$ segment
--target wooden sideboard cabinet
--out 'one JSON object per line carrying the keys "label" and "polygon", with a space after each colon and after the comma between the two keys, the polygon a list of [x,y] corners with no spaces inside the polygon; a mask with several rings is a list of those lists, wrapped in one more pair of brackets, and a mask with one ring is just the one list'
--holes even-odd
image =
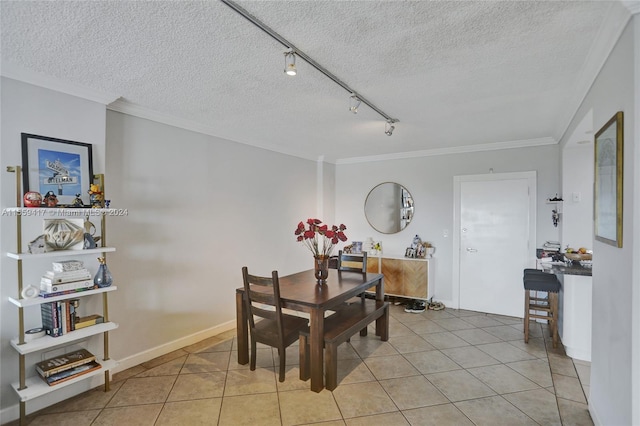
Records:
{"label": "wooden sideboard cabinet", "polygon": [[378,257],[374,256],[367,256],[367,268],[368,272],[381,273],[384,275],[384,282],[385,294],[409,298],[426,300],[433,297],[435,260],[433,258],[425,259],[417,259],[401,257],[387,256]]}

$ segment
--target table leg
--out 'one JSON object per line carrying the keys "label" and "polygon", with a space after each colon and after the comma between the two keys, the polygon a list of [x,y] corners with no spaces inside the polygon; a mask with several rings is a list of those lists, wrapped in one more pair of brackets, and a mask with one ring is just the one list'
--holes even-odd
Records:
{"label": "table leg", "polygon": [[[389,309],[387,309],[384,315],[376,320],[376,335],[380,336],[381,341],[388,341],[389,331]],[[381,278],[378,283],[376,287],[376,300],[380,301],[384,301],[384,278]]]}
{"label": "table leg", "polygon": [[324,366],[323,354],[324,330],[324,313],[322,309],[312,309],[310,316],[310,356],[311,390],[315,392],[319,392],[323,390],[324,386],[323,374]]}
{"label": "table leg", "polygon": [[249,361],[248,334],[248,319],[243,300],[243,295],[240,293],[236,293],[236,298],[237,340],[238,351],[237,360],[239,364],[246,365]]}

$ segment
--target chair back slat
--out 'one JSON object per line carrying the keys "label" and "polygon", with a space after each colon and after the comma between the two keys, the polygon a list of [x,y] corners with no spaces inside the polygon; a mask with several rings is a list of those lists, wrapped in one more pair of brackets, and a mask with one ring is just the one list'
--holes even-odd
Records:
{"label": "chair back slat", "polygon": [[[270,320],[275,320],[277,325],[278,333],[281,340],[284,333],[284,329],[282,321],[282,310],[280,296],[278,275],[277,271],[273,271],[271,277],[262,277],[249,274],[247,267],[242,267],[244,287],[245,291],[244,296],[244,302],[248,315],[250,332],[255,333],[256,322],[254,316]],[[269,310],[264,307],[256,304],[273,306],[274,310]]]}
{"label": "chair back slat", "polygon": [[345,271],[367,273],[367,253],[363,251],[362,255],[353,255],[344,253],[340,249],[338,256],[338,271]]}

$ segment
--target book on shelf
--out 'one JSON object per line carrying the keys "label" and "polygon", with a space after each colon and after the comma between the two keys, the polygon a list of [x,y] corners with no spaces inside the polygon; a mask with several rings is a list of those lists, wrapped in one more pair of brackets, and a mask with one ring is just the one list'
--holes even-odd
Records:
{"label": "book on shelf", "polygon": [[63,261],[56,261],[52,262],[52,266],[53,272],[64,272],[75,271],[83,269],[84,265],[83,261],[79,260],[65,260]]}
{"label": "book on shelf", "polygon": [[95,355],[85,349],[81,349],[59,356],[47,359],[40,362],[36,363],[35,367],[40,376],[46,378],[63,371],[67,370],[86,364],[90,363],[96,359]]}
{"label": "book on shelf", "polygon": [[84,288],[90,288],[94,286],[93,280],[90,279],[74,281],[66,283],[51,283],[50,281],[43,278],[40,285],[40,290],[46,292],[50,293],[59,292],[70,290],[74,290]]}
{"label": "book on shelf", "polygon": [[64,382],[99,369],[102,367],[97,361],[92,361],[92,362],[75,367],[71,369],[65,370],[55,374],[43,379],[51,386]]}
{"label": "book on shelf", "polygon": [[46,271],[41,279],[41,283],[50,284],[55,284],[66,283],[74,281],[87,280],[92,278],[91,274],[88,270],[83,268],[83,269],[74,271],[62,272]]}
{"label": "book on shelf", "polygon": [[98,324],[104,323],[104,317],[97,314],[76,318],[75,325],[75,330],[81,329],[87,327]]}
{"label": "book on shelf", "polygon": [[39,296],[45,298],[53,297],[57,296],[66,295],[70,295],[83,292],[84,291],[92,290],[95,288],[93,287],[88,287],[84,288],[79,288],[74,290],[70,290],[48,293],[50,292],[40,292]]}
{"label": "book on shelf", "polygon": [[43,327],[45,330],[46,334],[52,337],[59,337],[62,333],[58,316],[58,302],[49,302],[47,303],[43,303],[40,305],[41,311],[41,316]]}

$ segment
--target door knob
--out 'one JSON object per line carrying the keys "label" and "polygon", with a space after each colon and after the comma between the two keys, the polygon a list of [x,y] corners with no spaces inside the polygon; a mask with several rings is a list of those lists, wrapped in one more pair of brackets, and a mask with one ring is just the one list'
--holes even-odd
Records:
{"label": "door knob", "polygon": [[466,248],[467,252],[473,253],[477,252],[477,249],[471,248],[467,248],[467,250]]}

